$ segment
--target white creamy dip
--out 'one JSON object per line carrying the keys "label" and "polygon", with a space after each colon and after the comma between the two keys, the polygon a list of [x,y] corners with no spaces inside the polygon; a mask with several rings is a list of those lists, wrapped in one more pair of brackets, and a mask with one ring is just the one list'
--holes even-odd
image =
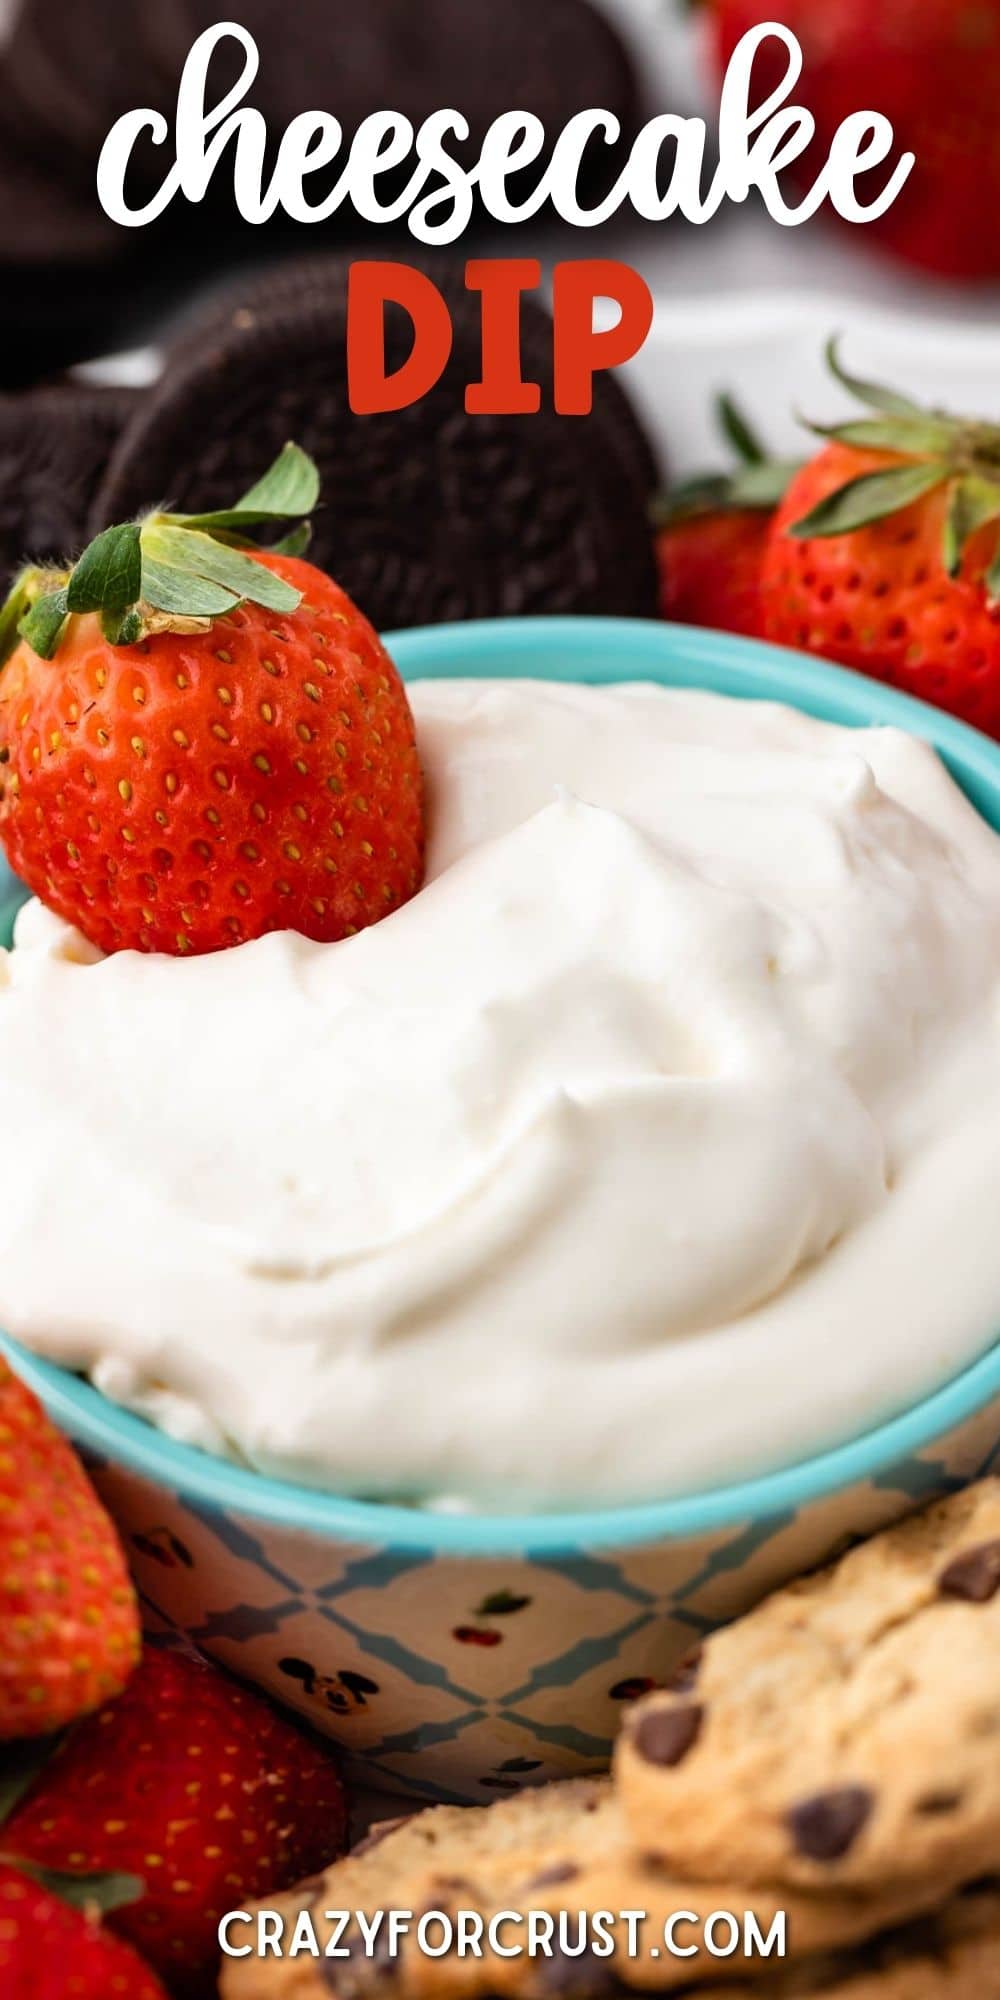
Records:
{"label": "white creamy dip", "polygon": [[0,1323],[34,1350],[90,1374],[100,1388],[185,1439],[296,1479],[368,1495],[452,1497],[506,1509],[623,1501],[703,1486],[798,1458],[908,1405],[989,1345],[1000,1323],[1000,845],[925,746],[893,730],[845,731],[775,707],[657,688],[439,681],[410,688],[430,789],[429,883],[410,904],[347,942],[321,946],[287,932],[193,961],[124,953],[102,960],[36,902],[18,918],[15,950],[0,955],[0,1068],[8,1141],[0,1153]]}

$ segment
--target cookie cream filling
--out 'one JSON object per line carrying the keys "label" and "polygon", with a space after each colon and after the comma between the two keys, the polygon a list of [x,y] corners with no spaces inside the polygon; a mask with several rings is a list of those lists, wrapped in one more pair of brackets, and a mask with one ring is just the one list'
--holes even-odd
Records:
{"label": "cookie cream filling", "polygon": [[846,731],[773,706],[658,688],[441,681],[411,687],[432,812],[428,884],[411,903],[361,935],[331,947],[285,933],[194,961],[125,953],[103,960],[36,903],[26,906],[0,968],[0,1065],[8,1140],[0,1155],[0,1324],[176,1435],[264,1470],[337,1490],[513,1508],[621,1502],[701,1487],[799,1458],[907,1406],[988,1346],[1000,1324],[1000,845],[925,746],[893,730]]}

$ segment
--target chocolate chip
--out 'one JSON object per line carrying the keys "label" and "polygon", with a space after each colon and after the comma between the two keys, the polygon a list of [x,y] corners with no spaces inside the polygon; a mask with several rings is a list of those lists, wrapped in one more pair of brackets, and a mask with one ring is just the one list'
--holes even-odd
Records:
{"label": "chocolate chip", "polygon": [[360,1930],[349,1935],[346,1941],[347,1958],[321,1961],[321,1975],[324,1981],[336,1994],[339,2000],[368,2000],[369,1995],[377,1994],[396,1979],[399,1961],[392,1951],[388,1932],[384,1929],[379,1932],[370,1953]]}
{"label": "chocolate chip", "polygon": [[564,1996],[564,2000],[602,2000],[621,1991],[621,1983],[612,1969],[611,1960],[597,1958],[593,1950],[572,1954],[556,1944],[551,1955],[536,1961],[538,1986],[544,1994]]}
{"label": "chocolate chip", "polygon": [[686,1704],[671,1708],[652,1708],[640,1717],[634,1731],[634,1743],[639,1755],[647,1762],[663,1767],[676,1767],[685,1758],[699,1736],[705,1711],[699,1704]]}
{"label": "chocolate chip", "polygon": [[1000,1538],[964,1551],[949,1564],[939,1578],[939,1590],[942,1595],[977,1604],[989,1603],[1000,1591]]}
{"label": "chocolate chip", "polygon": [[662,1856],[647,1851],[641,1853],[638,1857],[639,1866],[643,1874],[659,1880],[677,1880],[675,1871]]}
{"label": "chocolate chip", "polygon": [[925,1794],[916,1801],[916,1811],[922,1815],[931,1816],[947,1815],[958,1809],[962,1802],[962,1792],[954,1790],[942,1790]]}
{"label": "chocolate chip", "polygon": [[[458,1948],[453,1926],[449,1940],[449,1909],[450,1897],[442,1893],[442,1884],[434,1881],[430,1886],[435,1900],[427,1902],[414,1910],[414,1924],[417,1929],[424,1920],[432,1921],[435,1927],[433,1934],[434,1949],[445,1958],[454,1956]],[[465,1885],[467,1901],[471,1902],[472,1896],[470,1885]]]}
{"label": "chocolate chip", "polygon": [[579,1865],[569,1862],[554,1864],[543,1870],[524,1886],[526,1890],[536,1890],[572,1881],[580,1875]]}
{"label": "chocolate chip", "polygon": [[697,1681],[703,1657],[704,1648],[699,1645],[687,1653],[677,1664],[663,1684],[667,1691],[678,1693],[687,1693],[692,1691]]}
{"label": "chocolate chip", "polygon": [[875,1803],[874,1796],[867,1787],[849,1786],[822,1792],[799,1802],[786,1816],[795,1846],[801,1855],[820,1862],[833,1862],[846,1854],[869,1819]]}

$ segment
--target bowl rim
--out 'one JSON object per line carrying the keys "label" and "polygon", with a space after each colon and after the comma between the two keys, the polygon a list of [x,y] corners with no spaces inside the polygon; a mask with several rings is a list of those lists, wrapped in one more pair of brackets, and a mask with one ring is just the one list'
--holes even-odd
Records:
{"label": "bowl rim", "polygon": [[[211,1512],[229,1512],[329,1540],[448,1556],[545,1557],[580,1549],[613,1548],[696,1538],[742,1521],[795,1515],[805,1505],[880,1476],[996,1404],[1000,1437],[1000,1341],[917,1403],[856,1437],[783,1467],[702,1491],[631,1505],[528,1514],[452,1513],[344,1496],[270,1477],[173,1439],[57,1364],[40,1359],[0,1331],[0,1346],[57,1422],[97,1459],[119,1465]],[[763,642],[663,622],[607,618],[536,618],[470,621],[385,635],[387,645],[405,679],[503,676],[609,683],[648,679],[759,700],[780,701],[823,719],[855,726],[896,726],[931,743],[973,802],[1000,831],[1000,746],[954,718],[858,674]],[[563,651],[569,664],[541,663],[538,656]]]}

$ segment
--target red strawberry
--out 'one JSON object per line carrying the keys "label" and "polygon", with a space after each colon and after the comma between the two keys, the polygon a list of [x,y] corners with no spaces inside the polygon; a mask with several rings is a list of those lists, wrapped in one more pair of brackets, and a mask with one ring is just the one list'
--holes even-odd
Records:
{"label": "red strawberry", "polygon": [[109,1925],[141,1951],[166,1980],[209,1982],[218,1961],[217,1926],[221,1913],[294,1883],[329,1862],[345,1845],[345,1796],[332,1754],[278,1714],[266,1701],[199,1660],[178,1653],[147,1651],[125,1694],[75,1730],[54,1755],[3,1827],[2,1842],[6,1852],[51,1868],[124,1871],[141,1878],[146,1890],[139,1900],[110,1914]]}
{"label": "red strawberry", "polygon": [[139,1656],[139,1625],[135,1598],[118,1538],[73,1449],[50,1422],[39,1402],[0,1357],[0,1740],[50,1733],[121,1691]]}
{"label": "red strawberry", "polygon": [[293,556],[232,547],[268,514],[302,512],[316,497],[312,464],[290,446],[258,487],[227,514],[199,517],[158,516],[103,533],[66,577],[23,572],[7,608],[6,631],[22,635],[0,677],[0,753],[5,763],[0,832],[11,866],[44,901],[104,949],[205,953],[280,928],[325,940],[342,938],[393,910],[419,887],[423,863],[422,785],[412,717],[401,680],[375,632],[341,589],[320,571]]}
{"label": "red strawberry", "polygon": [[[717,65],[721,75],[741,35],[753,26],[778,18],[799,37],[805,68],[794,98],[808,107],[818,123],[816,141],[803,163],[805,178],[811,181],[843,118],[872,105],[892,121],[899,154],[910,149],[917,157],[908,181],[885,216],[855,231],[863,239],[875,237],[905,259],[948,277],[980,278],[1000,273],[1000,9],[994,0],[785,0],[779,9],[769,0],[709,0]],[[754,71],[754,101],[760,102],[778,85],[787,67],[785,51],[775,40],[761,48]],[[858,182],[862,200],[871,201],[888,179],[889,166]]]}
{"label": "red strawberry", "polygon": [[833,429],[829,441],[793,481],[771,529],[760,582],[766,636],[840,662],[952,711],[990,734],[1000,736],[1000,428],[923,410],[893,392],[847,377],[830,353],[835,371],[874,414]]}
{"label": "red strawberry", "polygon": [[167,2000],[162,1985],[134,1952],[101,1925],[95,1913],[75,1908],[8,1863],[0,1862],[0,1989],[4,2000]]}
{"label": "red strawberry", "polygon": [[770,514],[744,508],[693,514],[658,529],[657,552],[660,574],[660,607],[663,618],[756,637],[760,632],[759,572],[770,523]]}
{"label": "red strawberry", "polygon": [[759,573],[772,514],[795,468],[769,459],[761,442],[729,396],[718,398],[715,414],[721,430],[741,462],[735,472],[694,477],[665,496],[655,509],[661,616],[669,620],[756,636],[760,633]]}

